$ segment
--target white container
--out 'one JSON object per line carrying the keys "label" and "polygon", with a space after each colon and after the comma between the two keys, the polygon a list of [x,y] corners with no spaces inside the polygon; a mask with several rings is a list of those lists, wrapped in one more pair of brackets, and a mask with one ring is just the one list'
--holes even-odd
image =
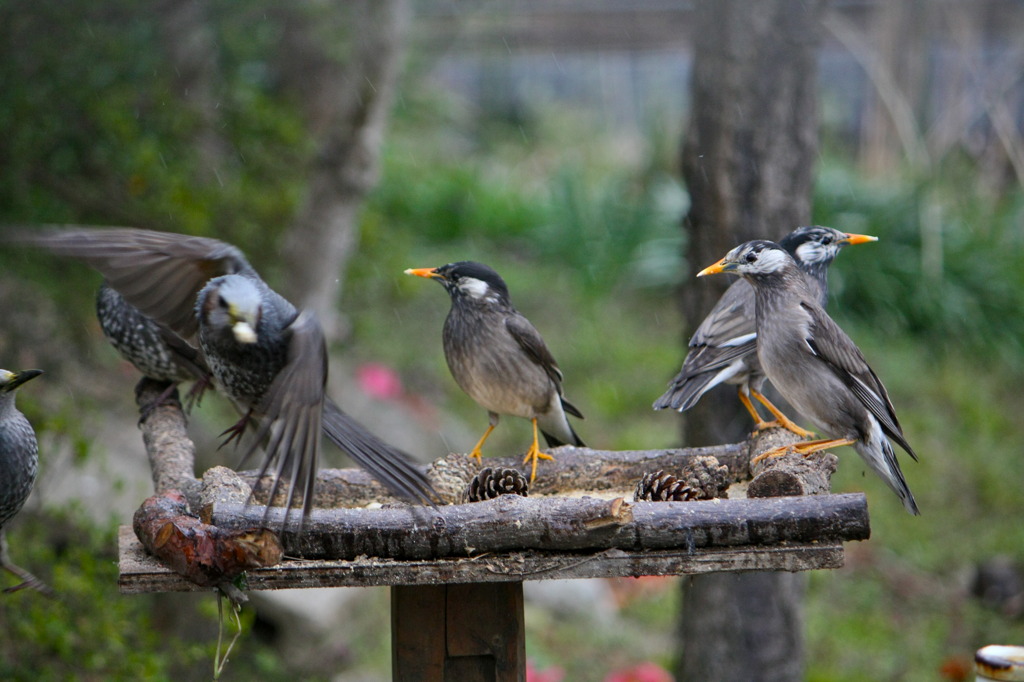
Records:
{"label": "white container", "polygon": [[975,655],[976,682],[987,682],[1024,681],[1024,646],[989,645],[978,650]]}

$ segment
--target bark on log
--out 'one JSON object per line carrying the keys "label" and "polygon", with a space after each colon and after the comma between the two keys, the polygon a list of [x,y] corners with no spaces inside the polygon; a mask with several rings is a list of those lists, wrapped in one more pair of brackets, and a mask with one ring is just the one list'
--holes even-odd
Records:
{"label": "bark on log", "polygon": [[[747,489],[747,496],[753,498],[821,494],[830,492],[830,476],[837,470],[838,458],[830,452],[823,452],[807,457],[793,453],[765,459],[751,465],[752,480]],[[750,443],[751,459],[760,453],[799,442],[800,438],[791,432],[777,427],[758,434]]]}
{"label": "bark on log", "polygon": [[184,495],[193,509],[197,508],[200,485],[194,474],[195,456],[195,447],[188,435],[177,389],[160,403],[156,402],[168,387],[167,383],[144,378],[136,386],[136,400],[142,416],[140,423],[145,447],[150,463],[155,492],[161,495],[171,490],[178,490]]}
{"label": "bark on log", "polygon": [[[260,590],[329,587],[360,587],[390,585],[427,585],[534,580],[683,575],[761,571],[767,570],[792,572],[838,568],[843,565],[844,551],[841,544],[796,544],[786,543],[772,546],[709,548],[694,552],[683,550],[649,550],[635,552],[613,549],[584,554],[540,551],[495,553],[470,558],[460,557],[429,560],[401,560],[363,557],[353,561],[337,560],[284,561],[276,566],[246,572],[249,590]],[[146,553],[129,526],[122,526],[119,535],[120,572],[119,588],[122,594],[203,590],[172,572]]]}
{"label": "bark on log", "polygon": [[[591,498],[525,498],[513,494],[478,503],[431,508],[407,506],[377,509],[315,509],[305,524],[301,537],[288,530],[281,535],[287,552],[310,558],[353,559],[361,555],[405,559],[422,559],[521,550],[591,551],[612,548],[631,550],[683,549],[691,552],[701,548],[749,545],[769,545],[786,542],[830,542],[866,539],[870,533],[865,497],[861,493],[754,500],[746,499],[681,502],[626,502],[621,498],[606,500]],[[267,508],[220,503],[213,508],[213,524],[226,528],[242,528],[260,524]],[[269,509],[268,522],[273,528],[282,526],[283,509]]]}
{"label": "bark on log", "polygon": [[[541,463],[537,478],[530,486],[530,495],[544,495],[576,490],[599,492],[609,490],[631,490],[644,474],[659,470],[679,471],[695,456],[713,456],[729,468],[730,479],[734,482],[749,478],[749,448],[746,442],[709,447],[634,451],[606,451],[566,446],[549,450],[556,459]],[[386,490],[361,469],[324,469],[318,473],[314,505],[321,508],[364,506],[370,502],[391,499]],[[472,468],[455,467],[446,472],[456,480],[446,481],[444,488],[451,489],[454,502],[477,471],[475,462]],[[484,459],[485,466],[524,470],[521,457],[497,457]],[[252,487],[256,482],[255,471],[238,472],[243,480]],[[266,500],[257,490],[257,501],[265,505]],[[268,479],[260,486],[261,490],[269,490]],[[460,476],[464,478],[460,488],[456,479]],[[279,499],[284,500],[284,491],[280,491]]]}

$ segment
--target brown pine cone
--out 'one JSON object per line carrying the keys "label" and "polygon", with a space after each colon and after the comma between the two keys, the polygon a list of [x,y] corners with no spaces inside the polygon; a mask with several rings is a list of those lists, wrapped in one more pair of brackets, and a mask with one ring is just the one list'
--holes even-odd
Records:
{"label": "brown pine cone", "polygon": [[685,480],[680,480],[672,475],[660,470],[656,472],[645,474],[637,485],[634,494],[634,501],[686,501],[697,499],[698,492],[686,484]]}
{"label": "brown pine cone", "polygon": [[696,499],[709,499],[727,497],[727,489],[729,485],[729,471],[727,466],[721,464],[714,456],[698,456],[689,461],[678,477],[697,493]]}
{"label": "brown pine cone", "polygon": [[476,502],[494,498],[506,494],[517,494],[525,497],[528,493],[528,480],[520,471],[510,468],[497,468],[485,467],[471,480],[464,496],[468,502]]}

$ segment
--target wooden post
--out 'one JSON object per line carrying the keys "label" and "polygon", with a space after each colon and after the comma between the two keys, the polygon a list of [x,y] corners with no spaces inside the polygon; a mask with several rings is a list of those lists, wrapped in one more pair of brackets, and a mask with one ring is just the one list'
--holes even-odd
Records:
{"label": "wooden post", "polygon": [[525,637],[522,582],[502,582],[427,586],[392,586],[392,680],[405,682],[523,682],[525,678]]}

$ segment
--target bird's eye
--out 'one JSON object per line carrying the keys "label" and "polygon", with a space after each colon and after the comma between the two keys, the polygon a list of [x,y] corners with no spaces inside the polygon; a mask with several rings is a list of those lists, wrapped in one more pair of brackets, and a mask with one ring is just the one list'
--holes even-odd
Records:
{"label": "bird's eye", "polygon": [[756,261],[757,259],[757,254],[753,252],[748,252],[745,256],[745,261],[748,263],[752,263]]}
{"label": "bird's eye", "polygon": [[827,235],[823,237],[821,241],[822,245],[826,246],[830,245],[833,241],[833,236],[829,235]]}
{"label": "bird's eye", "polygon": [[225,309],[229,307],[229,305],[225,298],[222,296],[218,295],[218,298],[217,303],[220,308],[224,308]]}

